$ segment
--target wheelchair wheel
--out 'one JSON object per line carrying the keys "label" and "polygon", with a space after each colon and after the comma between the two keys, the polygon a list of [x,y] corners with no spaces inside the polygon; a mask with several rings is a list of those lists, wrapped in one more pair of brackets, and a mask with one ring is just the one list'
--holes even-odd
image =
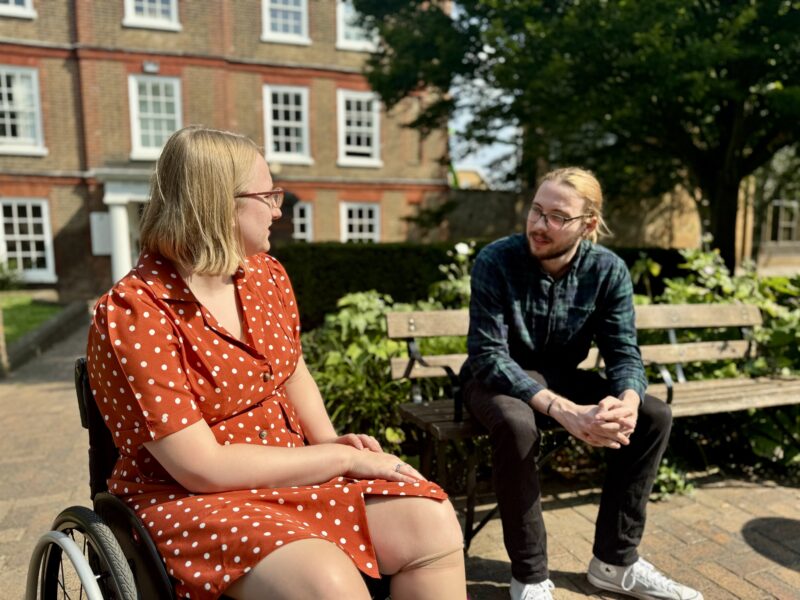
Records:
{"label": "wheelchair wheel", "polygon": [[[105,600],[138,600],[136,585],[128,563],[111,531],[93,510],[80,506],[73,506],[62,511],[54,521],[52,529],[65,534],[70,537],[81,550],[92,571]],[[58,545],[52,544],[46,549],[41,573],[40,586],[42,600],[61,600],[82,599],[86,597],[85,585],[78,576],[69,559]]]}

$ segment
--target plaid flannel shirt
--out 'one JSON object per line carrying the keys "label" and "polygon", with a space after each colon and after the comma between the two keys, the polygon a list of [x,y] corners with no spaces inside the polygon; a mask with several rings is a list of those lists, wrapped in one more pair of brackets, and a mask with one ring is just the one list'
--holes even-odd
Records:
{"label": "plaid flannel shirt", "polygon": [[592,341],[596,343],[605,363],[605,373],[611,385],[611,394],[618,395],[627,389],[635,390],[643,400],[647,383],[636,336],[632,283],[625,263],[611,251],[586,240],[582,241],[567,273],[557,281],[544,272],[530,252],[526,235],[518,234],[492,242],[479,253],[471,273],[470,324],[468,338],[468,358],[461,372],[462,379],[476,378],[493,390],[527,402],[544,387],[526,374],[524,370],[535,370],[545,375],[569,373],[586,357]]}

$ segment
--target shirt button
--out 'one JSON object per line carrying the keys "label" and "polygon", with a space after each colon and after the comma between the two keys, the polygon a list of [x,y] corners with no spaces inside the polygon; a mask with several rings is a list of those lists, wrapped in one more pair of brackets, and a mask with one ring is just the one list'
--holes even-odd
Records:
{"label": "shirt button", "polygon": [[261,430],[258,435],[261,440],[265,440],[267,437],[267,431],[265,430]]}
{"label": "shirt button", "polygon": [[266,371],[262,373],[262,381],[266,382],[270,381],[272,376],[270,372]]}

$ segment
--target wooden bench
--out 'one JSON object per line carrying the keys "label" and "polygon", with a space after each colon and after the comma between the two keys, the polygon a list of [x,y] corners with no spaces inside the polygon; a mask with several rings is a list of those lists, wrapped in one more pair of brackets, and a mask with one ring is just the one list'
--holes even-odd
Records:
{"label": "wooden bench", "polygon": [[[651,384],[646,392],[670,403],[674,417],[681,417],[800,403],[800,379],[774,377],[738,378],[686,381],[683,363],[743,360],[753,357],[757,350],[752,330],[763,322],[757,306],[738,304],[697,304],[692,305],[649,305],[636,307],[637,331],[665,331],[668,343],[640,344],[644,363],[655,367],[661,375],[662,383]],[[406,341],[409,356],[391,359],[392,379],[411,379],[413,402],[400,406],[400,413],[404,422],[418,429],[423,439],[421,455],[421,473],[446,482],[446,449],[449,444],[456,443],[463,447],[466,459],[465,549],[495,511],[491,512],[474,527],[478,457],[475,441],[486,432],[462,407],[458,374],[467,354],[424,355],[420,350],[420,339],[447,336],[467,336],[469,321],[467,309],[418,312],[392,312],[387,314],[388,338]],[[678,331],[716,328],[737,331],[737,340],[678,342]],[[421,401],[419,379],[448,377],[451,392],[447,400]],[[583,368],[603,368],[602,358],[596,348],[592,348],[587,357],[579,366]],[[434,459],[438,468],[435,476],[432,471]]]}

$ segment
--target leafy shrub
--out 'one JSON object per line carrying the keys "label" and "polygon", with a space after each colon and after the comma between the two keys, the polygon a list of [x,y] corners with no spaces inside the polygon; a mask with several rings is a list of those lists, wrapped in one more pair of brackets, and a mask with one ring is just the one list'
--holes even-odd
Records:
{"label": "leafy shrub", "polygon": [[[759,357],[739,364],[728,361],[715,366],[697,364],[684,366],[695,377],[721,377],[800,374],[800,274],[793,277],[758,277],[752,264],[746,265],[741,274],[732,276],[717,253],[695,250],[683,250],[684,268],[688,272],[685,277],[665,280],[665,292],[656,301],[671,303],[693,303],[740,302],[754,304],[760,308],[765,322],[753,333],[759,346]],[[670,449],[700,460],[705,467],[711,462],[739,469],[743,467],[760,468],[769,466],[780,473],[796,472],[800,464],[800,406],[787,406],[676,420]],[[684,333],[688,338],[698,333]],[[714,332],[724,337],[725,332]]]}
{"label": "leafy shrub", "polygon": [[22,282],[20,278],[19,272],[13,269],[9,269],[6,265],[0,263],[0,291],[14,290],[22,288]]}

